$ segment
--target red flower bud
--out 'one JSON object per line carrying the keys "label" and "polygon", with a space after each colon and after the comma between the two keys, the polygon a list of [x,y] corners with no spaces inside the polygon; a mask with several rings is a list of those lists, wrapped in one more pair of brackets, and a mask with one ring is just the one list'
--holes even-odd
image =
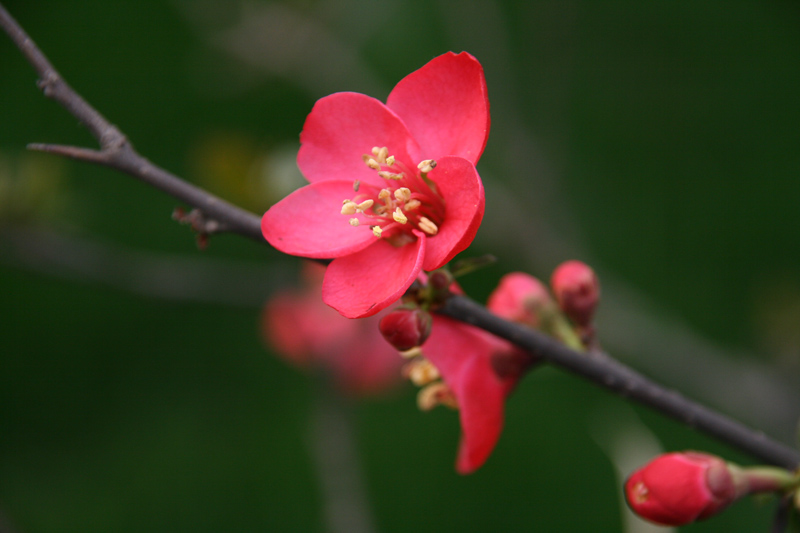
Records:
{"label": "red flower bud", "polygon": [[635,513],[641,517],[661,525],[678,526],[707,518],[717,513],[748,492],[747,483],[738,467],[729,464],[719,457],[697,452],[670,453],[660,456],[632,474],[625,483],[625,491],[628,504]]}
{"label": "red flower bud", "polygon": [[563,312],[579,326],[585,327],[589,326],[595,309],[598,303],[600,292],[599,283],[593,270],[583,262],[573,260],[561,264],[554,272],[551,278],[551,285],[559,305]]}
{"label": "red flower bud", "polygon": [[379,324],[379,328],[385,339],[399,351],[405,351],[422,345],[431,333],[432,325],[432,316],[427,312],[418,308],[413,309],[401,308],[391,312],[382,318]]}

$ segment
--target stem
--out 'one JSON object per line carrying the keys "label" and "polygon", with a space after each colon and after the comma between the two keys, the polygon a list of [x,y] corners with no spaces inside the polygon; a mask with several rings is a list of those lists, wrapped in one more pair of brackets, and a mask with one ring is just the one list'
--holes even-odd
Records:
{"label": "stem", "polygon": [[794,470],[800,462],[800,453],[796,450],[772,440],[761,432],[751,429],[728,417],[687,399],[675,391],[667,390],[610,357],[591,357],[571,349],[548,336],[524,326],[501,319],[470,299],[460,296],[452,296],[439,312],[478,327],[509,341],[533,354],[583,377],[626,398],[633,399],[681,422],[688,426],[713,436],[754,456],[771,464]]}
{"label": "stem", "polygon": [[102,165],[124,172],[200,210],[207,220],[218,220],[217,229],[208,233],[220,233],[225,231],[239,234],[260,242],[264,241],[260,227],[260,217],[225,201],[153,164],[137,153],[124,134],[112,124],[70,87],[32,40],[0,3],[0,25],[38,73],[40,79],[38,85],[46,97],[55,100],[87,128],[100,145],[100,150],[45,144],[29,144],[29,149],[49,152],[75,159]]}
{"label": "stem", "polygon": [[[609,357],[591,357],[571,349],[553,339],[526,327],[503,320],[469,299],[453,295],[439,312],[486,330],[519,346],[531,353],[593,382],[624,397],[635,400],[769,463],[793,470],[800,464],[800,453],[727,417],[686,399],[676,392],[664,388]],[[25,56],[40,76],[39,86],[46,96],[58,102],[88,128],[100,145],[100,150],[33,143],[29,148],[106,166],[126,173],[200,210],[207,221],[215,221],[217,229],[208,233],[226,231],[242,235],[264,244],[258,216],[225,201],[152,164],[136,152],[123,133],[109,122],[68,85],[21,27],[0,4],[0,25]]]}

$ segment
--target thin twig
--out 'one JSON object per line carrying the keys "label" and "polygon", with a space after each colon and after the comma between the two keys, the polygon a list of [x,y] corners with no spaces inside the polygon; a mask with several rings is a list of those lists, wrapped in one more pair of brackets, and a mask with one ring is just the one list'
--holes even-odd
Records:
{"label": "thin twig", "polygon": [[[452,297],[440,312],[481,328],[507,340],[556,365],[582,376],[600,386],[649,406],[692,427],[711,435],[768,463],[792,469],[800,465],[800,453],[744,425],[685,398],[676,392],[665,389],[609,357],[589,357],[566,347],[549,337],[528,328],[500,319],[481,306],[464,297]],[[76,147],[34,144],[32,148],[111,167],[129,174],[200,210],[206,220],[216,220],[221,228],[266,244],[261,233],[259,217],[186,182],[149,162],[135,151],[124,135],[78,95],[63,79],[8,12],[0,4],[0,25],[9,35],[41,77],[40,85],[45,95],[57,101],[90,130],[101,146],[100,151]]]}
{"label": "thin twig", "polygon": [[79,147],[44,144],[30,144],[29,149],[54,153],[74,159],[102,165],[119,170],[155,187],[201,211],[207,220],[214,219],[220,221],[218,232],[226,231],[239,234],[260,242],[264,242],[260,227],[260,217],[225,201],[153,164],[137,153],[124,134],[112,124],[70,87],[37,46],[0,3],[0,25],[32,65],[40,77],[38,85],[45,95],[59,103],[87,128],[100,145],[100,151]]}

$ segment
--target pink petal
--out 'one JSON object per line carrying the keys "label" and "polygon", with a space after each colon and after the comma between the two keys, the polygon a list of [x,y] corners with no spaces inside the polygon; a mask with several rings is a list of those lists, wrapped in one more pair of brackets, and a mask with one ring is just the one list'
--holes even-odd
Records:
{"label": "pink petal", "polygon": [[374,242],[375,238],[368,226],[354,227],[350,225],[348,216],[341,214],[342,200],[354,197],[353,183],[349,181],[332,180],[310,184],[295,191],[271,207],[264,215],[261,222],[262,232],[266,240],[275,248],[288,254],[312,258],[335,258],[362,250]]}
{"label": "pink petal", "polygon": [[358,318],[373,315],[398,300],[419,275],[425,253],[425,235],[420,232],[414,231],[418,238],[416,242],[396,247],[384,240],[374,238],[374,243],[367,248],[357,253],[336,259],[328,266],[323,285],[323,301],[348,318]]}
{"label": "pink petal", "polygon": [[466,474],[472,472],[481,466],[491,453],[502,431],[505,399],[513,384],[513,380],[500,379],[492,368],[491,358],[496,345],[490,336],[475,328],[435,314],[432,334],[423,347],[423,353],[439,370],[445,382],[455,394],[458,403],[462,429],[462,437],[456,466],[459,473]]}
{"label": "pink petal", "polygon": [[300,137],[301,145],[297,160],[300,170],[310,182],[337,179],[349,180],[351,184],[356,180],[380,186],[385,184],[375,171],[367,167],[361,157],[365,154],[370,154],[373,147],[388,147],[390,155],[394,155],[397,160],[415,167],[418,162],[418,146],[402,121],[396,114],[378,100],[359,93],[343,92],[333,94],[318,100],[307,118]]}
{"label": "pink petal", "polygon": [[436,235],[428,239],[425,262],[423,269],[429,271],[439,268],[451,260],[454,256],[468,247],[474,238],[483,216],[485,201],[484,189],[480,178],[473,164],[461,157],[445,157],[438,160],[436,168],[428,174],[445,200],[445,218]]}
{"label": "pink petal", "polygon": [[[401,370],[404,362],[395,349],[385,341],[378,328],[380,314],[360,319],[347,319],[337,313],[336,320],[357,324],[355,333],[335,350],[330,362],[336,373],[338,383],[343,390],[352,394],[370,394],[379,393],[398,384],[401,380]],[[319,304],[325,307],[332,312],[337,312],[319,300]]]}
{"label": "pink petal", "polygon": [[474,57],[464,51],[458,55],[449,52],[435,58],[421,68],[402,79],[388,96],[387,105],[402,118],[421,148],[421,159],[437,158],[448,155],[458,155],[476,164],[482,153],[488,137],[490,125],[489,105],[486,84],[482,67]]}
{"label": "pink petal", "polygon": [[507,388],[493,371],[489,357],[472,358],[465,365],[460,386],[454,391],[460,403],[459,409],[462,428],[462,436],[457,457],[456,468],[459,473],[468,474],[473,472],[485,463],[498,441],[503,428],[505,399],[507,394]]}

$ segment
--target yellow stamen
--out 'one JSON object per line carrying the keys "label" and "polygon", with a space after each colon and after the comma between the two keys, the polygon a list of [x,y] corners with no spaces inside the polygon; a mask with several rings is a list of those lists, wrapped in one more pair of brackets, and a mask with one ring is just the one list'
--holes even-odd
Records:
{"label": "yellow stamen", "polygon": [[420,219],[418,223],[419,228],[424,232],[432,236],[438,234],[438,226],[429,219],[423,216]]}
{"label": "yellow stamen", "polygon": [[391,195],[391,192],[387,189],[383,189],[379,192],[378,196],[379,200],[381,200],[385,202],[390,199]]}
{"label": "yellow stamen", "polygon": [[413,199],[406,203],[404,207],[406,211],[411,211],[416,209],[420,207],[421,203],[419,200]]}
{"label": "yellow stamen", "polygon": [[375,237],[380,238],[382,233],[382,229],[378,226],[373,226],[372,229],[373,233]]}
{"label": "yellow stamen", "polygon": [[356,218],[352,218],[349,220],[349,224],[352,226],[356,227],[360,225],[360,221]]}
{"label": "yellow stamen", "polygon": [[374,204],[374,200],[370,199],[369,199],[357,205],[357,209],[359,212],[363,212],[368,209]]}
{"label": "yellow stamen", "polygon": [[402,187],[394,191],[394,196],[397,201],[402,202],[408,202],[411,198],[411,190],[405,187]]}
{"label": "yellow stamen", "polygon": [[403,174],[392,173],[387,171],[379,171],[378,173],[379,177],[381,177],[385,179],[394,180],[399,180],[403,178]]}
{"label": "yellow stamen", "polygon": [[388,166],[392,166],[395,162],[395,158],[394,156],[390,156],[386,158],[386,163]]}
{"label": "yellow stamen", "polygon": [[401,224],[406,224],[409,220],[398,206],[393,213],[392,216],[395,221]]}
{"label": "yellow stamen", "polygon": [[407,359],[411,359],[418,356],[422,355],[422,351],[420,347],[414,347],[408,350],[399,352],[402,357]]}
{"label": "yellow stamen", "polygon": [[457,409],[457,402],[452,392],[448,386],[440,381],[426,386],[419,391],[417,398],[417,403],[419,408],[424,411],[428,411],[439,405],[445,405],[452,408]]}
{"label": "yellow stamen", "polygon": [[378,153],[377,156],[377,160],[380,162],[386,162],[386,159],[388,155],[388,148],[384,146],[380,148]]}
{"label": "yellow stamen", "polygon": [[436,167],[437,164],[435,160],[430,159],[428,160],[424,160],[418,164],[418,169],[424,174],[426,174]]}
{"label": "yellow stamen", "polygon": [[437,380],[441,377],[437,368],[429,360],[422,358],[418,358],[408,363],[406,370],[408,378],[417,386],[423,386],[431,383]]}
{"label": "yellow stamen", "polygon": [[366,165],[370,168],[374,170],[380,170],[380,165],[375,159],[371,158],[370,158],[366,160]]}
{"label": "yellow stamen", "polygon": [[351,215],[356,213],[358,208],[357,203],[350,201],[346,201],[343,205],[341,209],[341,214],[346,215]]}
{"label": "yellow stamen", "polygon": [[374,146],[371,151],[371,154],[372,152],[373,156],[378,157],[378,155],[380,152],[380,147],[376,146]]}

